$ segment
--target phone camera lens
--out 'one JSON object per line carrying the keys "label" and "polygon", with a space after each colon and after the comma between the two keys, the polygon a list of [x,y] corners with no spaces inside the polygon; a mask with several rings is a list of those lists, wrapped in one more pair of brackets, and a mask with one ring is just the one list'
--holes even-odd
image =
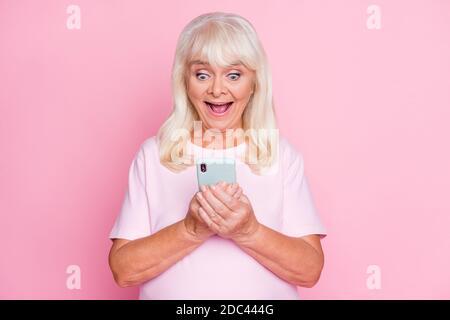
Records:
{"label": "phone camera lens", "polygon": [[204,163],[203,162],[200,166],[201,172],[206,172],[207,168],[206,170],[206,164]]}

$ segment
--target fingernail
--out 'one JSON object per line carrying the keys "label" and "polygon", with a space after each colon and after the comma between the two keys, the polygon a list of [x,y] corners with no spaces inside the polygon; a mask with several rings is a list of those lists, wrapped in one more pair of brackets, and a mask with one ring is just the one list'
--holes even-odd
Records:
{"label": "fingernail", "polygon": [[220,184],[221,187],[225,187],[226,186],[226,182],[225,181],[221,181]]}
{"label": "fingernail", "polygon": [[200,188],[204,193],[206,191],[206,187],[203,185],[201,185]]}
{"label": "fingernail", "polygon": [[216,186],[214,185],[210,185],[210,188],[214,190],[215,190]]}
{"label": "fingernail", "polygon": [[198,199],[202,199],[202,194],[198,192],[196,195],[196,196]]}

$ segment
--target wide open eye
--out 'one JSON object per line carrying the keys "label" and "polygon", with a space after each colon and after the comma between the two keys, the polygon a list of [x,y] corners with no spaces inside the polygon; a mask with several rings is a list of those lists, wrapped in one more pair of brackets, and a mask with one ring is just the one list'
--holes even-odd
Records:
{"label": "wide open eye", "polygon": [[210,77],[209,76],[208,74],[199,72],[200,73],[196,73],[196,78],[200,80],[206,80]]}
{"label": "wide open eye", "polygon": [[239,79],[240,77],[240,73],[231,73],[228,75],[230,79],[234,81]]}

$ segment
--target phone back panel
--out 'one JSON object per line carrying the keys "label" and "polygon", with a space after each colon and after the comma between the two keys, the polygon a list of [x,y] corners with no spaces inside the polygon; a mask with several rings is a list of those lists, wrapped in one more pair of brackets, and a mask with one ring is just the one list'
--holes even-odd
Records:
{"label": "phone back panel", "polygon": [[201,185],[211,185],[221,181],[224,181],[228,183],[232,183],[236,182],[235,159],[220,159],[219,161],[216,159],[200,159],[196,165],[197,167],[197,176],[199,191]]}

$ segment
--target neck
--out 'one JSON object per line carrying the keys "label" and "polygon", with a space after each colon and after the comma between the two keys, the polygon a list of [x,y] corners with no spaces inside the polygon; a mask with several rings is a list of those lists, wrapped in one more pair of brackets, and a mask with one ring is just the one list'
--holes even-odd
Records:
{"label": "neck", "polygon": [[212,130],[208,130],[202,127],[200,130],[196,131],[192,130],[190,135],[191,143],[204,148],[215,149],[224,149],[228,148],[235,147],[241,143],[242,143],[241,139],[233,137],[232,135],[233,139],[227,139],[233,141],[227,141],[226,136],[226,131]]}

